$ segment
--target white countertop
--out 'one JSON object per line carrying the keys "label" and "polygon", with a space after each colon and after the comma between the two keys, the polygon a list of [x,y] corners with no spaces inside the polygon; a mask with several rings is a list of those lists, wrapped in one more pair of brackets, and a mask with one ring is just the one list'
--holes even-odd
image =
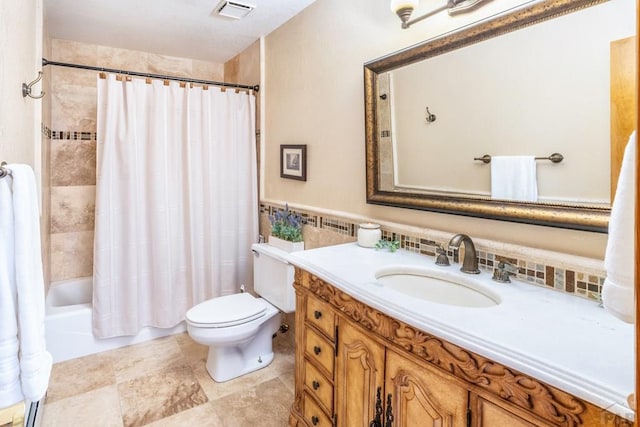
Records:
{"label": "white countertop", "polygon": [[[628,419],[633,419],[633,413],[628,406],[626,397],[634,391],[634,326],[623,322],[609,314],[596,302],[538,286],[517,281],[507,284],[495,283],[487,271],[475,276],[461,273],[457,264],[446,267],[436,266],[432,258],[401,250],[394,252],[364,248],[352,243],[287,254],[289,262],[317,276],[364,303],[408,324],[533,377]],[[469,308],[435,303],[410,297],[377,284],[374,272],[387,266],[412,266],[443,270],[452,275],[462,275],[465,280],[475,280],[501,299],[500,305],[484,308]]]}

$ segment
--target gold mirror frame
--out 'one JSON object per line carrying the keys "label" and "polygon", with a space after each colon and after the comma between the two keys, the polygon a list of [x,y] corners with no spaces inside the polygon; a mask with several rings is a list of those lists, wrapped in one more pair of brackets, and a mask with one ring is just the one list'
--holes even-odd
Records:
{"label": "gold mirror frame", "polygon": [[364,64],[366,156],[367,203],[508,221],[564,228],[606,233],[610,214],[610,208],[507,201],[476,198],[465,198],[443,195],[429,195],[413,193],[382,191],[379,186],[379,173],[380,157],[378,136],[380,132],[377,121],[378,75],[396,68],[435,56],[553,18],[608,1],[609,0],[547,0],[519,8],[512,12],[494,17],[475,25],[442,35],[384,57]]}

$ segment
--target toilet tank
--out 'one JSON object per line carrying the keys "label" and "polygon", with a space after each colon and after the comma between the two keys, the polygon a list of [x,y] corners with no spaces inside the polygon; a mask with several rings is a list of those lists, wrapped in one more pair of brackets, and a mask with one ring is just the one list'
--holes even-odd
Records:
{"label": "toilet tank", "polygon": [[295,292],[293,287],[294,275],[294,267],[286,261],[287,253],[279,249],[267,244],[252,244],[252,250],[254,255],[253,262],[254,291],[282,311],[286,313],[290,313],[295,311]]}

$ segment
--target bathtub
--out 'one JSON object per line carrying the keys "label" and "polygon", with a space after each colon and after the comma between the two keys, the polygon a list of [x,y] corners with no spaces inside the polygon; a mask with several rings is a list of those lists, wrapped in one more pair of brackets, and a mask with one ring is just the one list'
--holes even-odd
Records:
{"label": "bathtub", "polygon": [[149,327],[142,329],[138,335],[105,339],[98,339],[93,336],[92,329],[92,277],[83,278],[54,282],[51,285],[45,299],[45,336],[47,347],[53,358],[54,363],[142,342],[186,331],[186,326],[183,322],[175,327],[166,329],[154,328]]}

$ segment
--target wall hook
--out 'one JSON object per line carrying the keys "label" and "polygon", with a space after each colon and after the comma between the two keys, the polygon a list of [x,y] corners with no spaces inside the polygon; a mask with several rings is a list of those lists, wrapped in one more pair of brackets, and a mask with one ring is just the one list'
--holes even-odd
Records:
{"label": "wall hook", "polygon": [[31,98],[35,99],[39,99],[45,96],[45,92],[41,90],[41,94],[37,96],[32,95],[31,93],[32,87],[42,79],[43,74],[42,70],[38,72],[38,77],[34,80],[28,84],[24,83],[22,85],[22,93],[23,97],[29,96]]}
{"label": "wall hook", "polygon": [[436,121],[436,116],[430,112],[428,107],[426,107],[426,116],[425,118],[427,123],[432,123]]}

